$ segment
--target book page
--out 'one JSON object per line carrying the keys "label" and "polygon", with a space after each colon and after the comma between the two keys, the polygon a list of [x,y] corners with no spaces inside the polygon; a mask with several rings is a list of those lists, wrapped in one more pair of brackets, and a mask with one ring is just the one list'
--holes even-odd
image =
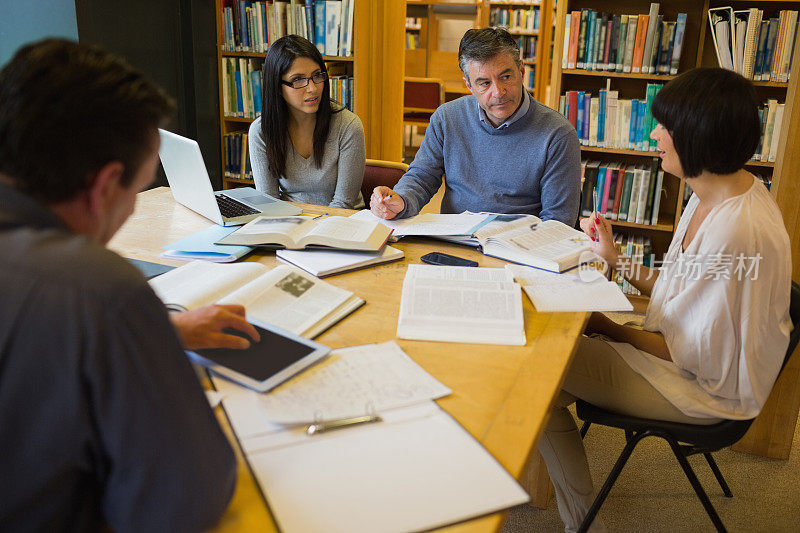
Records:
{"label": "book page", "polygon": [[[326,237],[344,241],[362,242],[366,242],[372,233],[374,226],[370,224],[366,224],[361,221],[351,219],[347,217],[332,216],[318,221],[313,228],[310,229],[305,236],[307,241],[312,241],[311,237]],[[313,242],[319,242],[321,239],[313,239]]]}
{"label": "book page", "polygon": [[398,321],[398,337],[407,339],[518,345],[525,344],[524,326],[519,285],[509,280],[510,274],[503,269],[433,266],[411,264],[408,269],[404,282]]}
{"label": "book page", "polygon": [[485,225],[474,233],[474,237],[482,243],[487,239],[495,235],[516,229],[540,223],[541,219],[532,215],[498,215],[495,219]]}
{"label": "book page", "polygon": [[313,219],[302,216],[289,216],[285,217],[259,217],[246,224],[226,237],[217,242],[224,243],[229,242],[235,244],[247,241],[247,244],[268,244],[272,242],[263,239],[253,238],[264,235],[286,235],[291,243],[295,243],[304,236],[314,224]]}
{"label": "book page", "polygon": [[416,404],[445,396],[452,392],[418,365],[393,341],[383,343],[352,347],[334,351],[326,358],[267,393],[260,396],[260,409],[270,421],[283,424],[308,423],[359,416]]}
{"label": "book page", "polygon": [[193,261],[149,281],[151,287],[160,299],[166,304],[176,304],[190,310],[215,303],[226,295],[253,280],[267,271],[266,267],[258,263],[251,262],[226,265],[202,261]]}
{"label": "book page", "polygon": [[280,265],[222,299],[218,303],[237,304],[245,306],[248,315],[292,332],[301,335],[337,307],[344,303],[353,294],[309,275],[298,269],[285,265]]}
{"label": "book page", "polygon": [[410,218],[385,220],[375,216],[370,210],[366,209],[353,214],[350,218],[358,220],[366,220],[378,222],[394,230],[393,236],[397,237],[410,236],[463,235],[471,235],[475,230],[487,217],[491,217],[495,215],[483,213],[478,214],[466,212],[458,214],[447,214],[425,213]]}
{"label": "book page", "polygon": [[490,238],[487,242],[497,243],[544,259],[553,260],[570,256],[590,248],[590,240],[586,235],[562,223],[555,221],[546,221],[541,223],[515,229]]}

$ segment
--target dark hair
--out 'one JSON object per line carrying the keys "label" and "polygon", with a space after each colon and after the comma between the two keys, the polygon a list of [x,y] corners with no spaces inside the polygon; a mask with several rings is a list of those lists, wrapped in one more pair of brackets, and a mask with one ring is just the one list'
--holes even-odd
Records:
{"label": "dark hair", "polygon": [[0,172],[11,180],[12,186],[44,203],[54,203],[70,199],[93,184],[95,172],[111,161],[121,161],[125,167],[120,182],[124,187],[130,184],[145,156],[153,149],[158,127],[174,108],[172,101],[162,90],[122,59],[98,47],[81,45],[61,39],[48,39],[22,47],[0,72]]}
{"label": "dark hair", "polygon": [[509,53],[519,66],[521,61],[519,47],[517,42],[503,27],[487,27],[489,28],[473,29],[467,30],[461,40],[459,45],[458,58],[459,66],[468,83],[470,83],[467,65],[468,61],[474,61],[485,63],[501,53]]}
{"label": "dark hair", "polygon": [[[288,128],[289,110],[283,96],[282,76],[290,69],[295,59],[302,57],[310,58],[318,64],[321,71],[327,74],[327,69],[322,56],[313,43],[297,35],[288,35],[278,39],[270,46],[264,62],[262,84],[263,84],[261,126],[269,167],[274,174],[281,175],[285,172],[287,146],[289,141]],[[332,114],[341,110],[341,106],[334,111],[330,99],[330,82],[326,78],[317,112],[313,138],[313,154],[316,167],[321,168],[325,143],[329,133]]]}
{"label": "dark hair", "polygon": [[716,174],[730,174],[740,170],[752,156],[757,148],[760,137],[760,121],[758,115],[758,96],[752,83],[737,73],[721,68],[702,67],[687,71],[666,84],[655,96],[652,106],[652,116],[670,132],[675,149],[686,177],[695,177],[706,171]]}

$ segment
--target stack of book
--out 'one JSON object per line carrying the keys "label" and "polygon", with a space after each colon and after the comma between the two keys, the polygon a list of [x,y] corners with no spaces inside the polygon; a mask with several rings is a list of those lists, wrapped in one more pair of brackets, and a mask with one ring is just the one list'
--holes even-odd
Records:
{"label": "stack of book", "polygon": [[[626,268],[633,268],[633,265],[640,265],[648,267],[655,267],[655,256],[652,252],[652,242],[650,238],[639,235],[632,235],[614,234],[614,243],[616,248],[619,253],[631,258],[630,265]],[[613,275],[613,279],[620,287],[624,294],[641,295],[640,291],[634,287],[625,279],[620,271],[615,271]]]}
{"label": "stack of book", "polygon": [[788,82],[799,11],[787,10],[779,11],[778,16],[765,20],[763,10],[755,8],[736,10],[730,7],[709,8],[708,15],[713,40],[719,65],[756,81]]}
{"label": "stack of book", "polygon": [[785,104],[779,104],[777,100],[770,99],[759,107],[759,117],[761,120],[761,137],[759,146],[751,159],[764,162],[773,162],[776,160],[777,150],[784,113]]}
{"label": "stack of book", "polygon": [[222,57],[223,109],[224,115],[232,117],[253,118],[261,115],[262,106],[261,61],[255,59]]}
{"label": "stack of book", "polygon": [[600,214],[608,219],[647,225],[657,225],[661,201],[664,171],[659,168],[659,158],[654,158],[649,165],[626,165],[619,163],[607,163],[595,161],[583,161],[581,165],[582,171],[582,195],[581,216],[590,216],[594,208],[593,203],[594,191],[596,191],[598,204],[597,209]]}
{"label": "stack of book", "polygon": [[314,43],[322,54],[330,56],[352,56],[353,18],[353,0],[305,0],[277,1],[223,0],[222,16],[224,41],[221,48],[226,51],[265,52],[275,40],[286,35],[295,34],[302,36]]}
{"label": "stack of book", "polygon": [[511,32],[535,32],[539,30],[540,20],[540,9],[533,7],[525,9],[491,8],[489,16],[489,26],[501,26],[506,28]]}
{"label": "stack of book", "polygon": [[685,31],[687,16],[683,13],[678,14],[676,21],[665,21],[659,13],[660,3],[651,3],[649,14],[614,14],[585,9],[573,11],[566,17],[562,61],[562,68],[632,73],[673,75],[677,74]]}
{"label": "stack of book", "polygon": [[648,136],[656,124],[651,113],[651,109],[653,98],[663,86],[662,84],[647,84],[645,99],[619,99],[617,90],[600,89],[598,97],[592,97],[591,93],[580,91],[568,91],[559,99],[559,110],[575,127],[582,145],[645,151],[655,151],[657,143]]}

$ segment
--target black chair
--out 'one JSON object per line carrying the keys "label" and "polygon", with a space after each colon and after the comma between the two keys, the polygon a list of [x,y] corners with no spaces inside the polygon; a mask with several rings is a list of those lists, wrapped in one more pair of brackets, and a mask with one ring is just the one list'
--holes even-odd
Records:
{"label": "black chair", "polygon": [[[665,438],[718,532],[726,531],[723,524],[688,461],[687,457],[697,454],[703,454],[727,498],[733,496],[711,453],[733,444],[743,437],[754,420],[727,420],[711,425],[696,425],[638,418],[607,411],[582,400],[577,401],[577,413],[579,418],[585,421],[581,431],[582,438],[592,423],[623,429],[626,437],[626,444],[580,527],[579,532],[587,531],[638,442],[649,436]],[[800,338],[800,286],[793,282],[791,287],[790,316],[794,326],[781,371],[786,365]]]}

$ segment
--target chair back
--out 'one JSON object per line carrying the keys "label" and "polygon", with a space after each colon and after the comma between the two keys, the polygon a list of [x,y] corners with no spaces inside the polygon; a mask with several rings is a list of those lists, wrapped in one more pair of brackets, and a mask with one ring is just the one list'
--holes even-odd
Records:
{"label": "chair back", "polygon": [[406,77],[404,80],[404,95],[403,114],[405,123],[414,123],[427,124],[432,114],[444,101],[444,84],[443,80],[436,78],[426,78]]}
{"label": "chair back", "polygon": [[393,188],[408,169],[408,165],[404,163],[379,160],[367,159],[365,169],[361,190],[366,206],[369,207],[369,199],[374,188],[381,185]]}

